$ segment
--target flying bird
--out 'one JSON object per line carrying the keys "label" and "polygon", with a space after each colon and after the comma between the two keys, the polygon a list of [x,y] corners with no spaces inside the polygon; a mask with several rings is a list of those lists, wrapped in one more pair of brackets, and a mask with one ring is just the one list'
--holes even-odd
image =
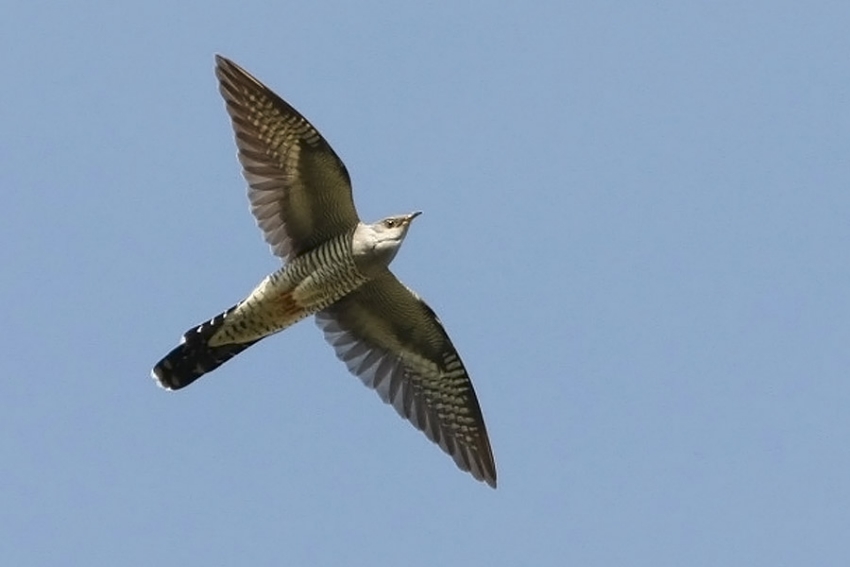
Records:
{"label": "flying bird", "polygon": [[438,317],[418,295],[398,280],[388,268],[419,212],[392,216],[371,224],[362,223],[353,204],[351,180],[344,164],[317,130],[300,113],[253,76],[227,58],[216,56],[216,75],[232,124],[252,212],[267,242],[284,266],[264,279],[244,300],[183,334],[180,344],[155,365],[151,376],[169,391],[184,388],[257,342],[312,315],[337,354],[351,372],[453,458],[460,469],[496,488],[496,467],[479,404],[467,371]]}

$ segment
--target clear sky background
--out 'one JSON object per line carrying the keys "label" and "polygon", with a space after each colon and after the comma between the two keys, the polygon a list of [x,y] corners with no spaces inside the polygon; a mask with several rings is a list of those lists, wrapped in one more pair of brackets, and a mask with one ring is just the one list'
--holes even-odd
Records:
{"label": "clear sky background", "polygon": [[[0,19],[0,314],[0,562],[4,565],[441,565],[712,566],[847,565],[850,560],[850,8],[848,2],[445,2],[55,2],[5,0]],[[286,98],[319,128],[348,166],[363,219],[422,209],[392,269],[439,313],[473,378],[487,421],[499,472],[497,491],[475,481],[346,371],[311,320],[263,342],[182,392],[166,393],[149,378],[150,368],[188,329],[234,303],[278,266],[250,216],[232,134],[213,73],[213,53],[230,56]]]}

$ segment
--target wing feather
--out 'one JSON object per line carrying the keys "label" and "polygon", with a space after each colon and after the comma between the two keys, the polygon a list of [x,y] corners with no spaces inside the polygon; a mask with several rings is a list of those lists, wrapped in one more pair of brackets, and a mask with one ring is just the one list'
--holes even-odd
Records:
{"label": "wing feather", "polygon": [[216,74],[220,83],[220,90],[231,118],[243,174],[249,186],[248,193],[252,213],[274,253],[285,260],[289,260],[354,227],[359,221],[353,201],[350,177],[343,163],[316,129],[296,110],[263,84],[233,62],[221,56],[216,56]]}
{"label": "wing feather", "polygon": [[454,459],[458,467],[492,486],[496,487],[496,469],[482,414],[471,382],[457,352],[436,315],[418,296],[407,288],[388,270],[316,315],[317,322],[338,356],[365,385],[375,390],[384,402],[392,405],[401,416],[408,420]]}

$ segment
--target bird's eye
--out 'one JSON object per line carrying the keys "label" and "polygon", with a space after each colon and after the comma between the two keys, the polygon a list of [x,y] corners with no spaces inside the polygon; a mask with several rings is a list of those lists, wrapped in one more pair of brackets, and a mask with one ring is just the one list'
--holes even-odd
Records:
{"label": "bird's eye", "polygon": [[392,228],[396,226],[396,221],[393,219],[387,219],[385,222],[385,226],[388,228]]}

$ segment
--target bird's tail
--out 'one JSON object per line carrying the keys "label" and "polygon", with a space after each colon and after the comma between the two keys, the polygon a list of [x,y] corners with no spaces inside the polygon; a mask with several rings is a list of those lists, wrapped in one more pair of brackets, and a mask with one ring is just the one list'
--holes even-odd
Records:
{"label": "bird's tail", "polygon": [[208,341],[222,325],[226,317],[234,311],[237,306],[233,306],[210,320],[189,330],[184,334],[180,344],[155,365],[152,371],[152,376],[163,387],[170,390],[176,390],[187,386],[205,374],[215,369],[259,340],[249,342],[210,346]]}

